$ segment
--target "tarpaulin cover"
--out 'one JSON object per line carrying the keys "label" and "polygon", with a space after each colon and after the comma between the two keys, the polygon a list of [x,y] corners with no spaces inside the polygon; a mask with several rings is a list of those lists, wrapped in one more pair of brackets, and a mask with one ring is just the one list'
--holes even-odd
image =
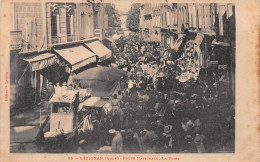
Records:
{"label": "tarpaulin cover", "polygon": [[80,88],[92,88],[92,96],[99,97],[106,97],[112,95],[115,90],[120,84],[121,77],[125,77],[127,76],[126,72],[117,68],[107,67],[98,66],[84,71],[74,76],[74,82],[79,85]]}

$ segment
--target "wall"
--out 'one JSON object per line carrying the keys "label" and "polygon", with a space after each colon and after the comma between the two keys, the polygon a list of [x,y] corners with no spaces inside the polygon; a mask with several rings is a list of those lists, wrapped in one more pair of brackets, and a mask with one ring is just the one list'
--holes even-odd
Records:
{"label": "wall", "polygon": [[[92,4],[88,3],[78,3],[76,4],[77,6],[78,24],[79,32],[79,39],[86,39],[94,36],[94,35],[93,12]],[[82,19],[82,15],[84,15],[83,17]],[[83,22],[82,20],[83,18]]]}
{"label": "wall", "polygon": [[[68,42],[67,31],[67,26],[66,17],[67,11],[66,6],[71,5],[72,7],[71,11],[73,16],[74,22],[73,20],[74,30],[74,36],[73,40],[77,40],[78,38],[78,32],[76,14],[76,5],[73,3],[49,3],[45,4],[47,5],[46,9],[47,9],[46,17],[47,25],[47,40],[48,45],[54,44],[57,43],[63,43]],[[54,43],[54,39],[56,39],[52,37],[51,24],[51,16],[54,12],[55,14],[55,15],[59,16],[59,27],[57,37],[58,41]],[[54,8],[57,8],[55,11]]]}
{"label": "wall", "polygon": [[11,8],[13,9],[11,12],[12,18],[11,22],[13,22],[13,27],[12,25],[11,30],[15,30],[15,31],[19,30],[22,31],[22,51],[33,51],[37,49],[38,47],[42,45],[43,30],[43,26],[42,21],[43,21],[42,12],[42,3],[22,3],[18,2],[20,3],[13,3]]}

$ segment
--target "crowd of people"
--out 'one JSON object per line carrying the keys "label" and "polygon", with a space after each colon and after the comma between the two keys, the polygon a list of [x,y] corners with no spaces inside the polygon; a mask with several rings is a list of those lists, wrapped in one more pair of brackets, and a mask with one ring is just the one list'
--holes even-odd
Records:
{"label": "crowd of people", "polygon": [[[111,103],[112,108],[111,112],[111,116],[105,116],[101,119],[99,136],[104,145],[112,145],[111,152],[117,153],[121,152],[125,153],[140,152],[144,153],[187,152],[216,152],[221,151],[230,152],[234,151],[235,127],[235,118],[234,99],[231,92],[227,87],[227,83],[220,78],[213,70],[207,69],[199,69],[198,77],[194,77],[184,82],[180,82],[176,77],[181,71],[176,60],[172,59],[172,54],[166,49],[154,45],[142,43],[138,41],[136,36],[131,36],[125,39],[125,45],[115,57],[115,62],[121,59],[126,60],[126,65],[120,68],[128,72],[128,78],[122,82],[122,89],[113,95]],[[100,152],[105,152],[101,147]]]}

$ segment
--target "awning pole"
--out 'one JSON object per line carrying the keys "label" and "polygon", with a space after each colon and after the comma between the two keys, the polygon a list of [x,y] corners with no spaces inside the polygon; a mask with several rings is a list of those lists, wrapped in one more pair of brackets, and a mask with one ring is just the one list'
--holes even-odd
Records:
{"label": "awning pole", "polygon": [[41,122],[42,118],[41,107],[40,110],[40,129],[42,125]]}
{"label": "awning pole", "polygon": [[37,74],[35,70],[35,104],[36,102],[37,89],[37,85],[36,82],[37,78]]}

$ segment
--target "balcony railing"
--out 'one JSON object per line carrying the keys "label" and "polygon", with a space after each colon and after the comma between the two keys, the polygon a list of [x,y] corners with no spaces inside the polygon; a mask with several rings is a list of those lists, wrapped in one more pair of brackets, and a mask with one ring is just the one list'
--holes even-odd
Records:
{"label": "balcony railing", "polygon": [[22,48],[22,31],[11,31],[10,34],[10,50],[18,50]]}
{"label": "balcony railing", "polygon": [[52,36],[52,44],[56,44],[61,42],[60,37],[56,36]]}
{"label": "balcony railing", "polygon": [[101,37],[102,31],[101,29],[95,29],[94,32],[94,37]]}
{"label": "balcony railing", "polygon": [[67,41],[69,42],[74,41],[74,35],[67,35]]}

